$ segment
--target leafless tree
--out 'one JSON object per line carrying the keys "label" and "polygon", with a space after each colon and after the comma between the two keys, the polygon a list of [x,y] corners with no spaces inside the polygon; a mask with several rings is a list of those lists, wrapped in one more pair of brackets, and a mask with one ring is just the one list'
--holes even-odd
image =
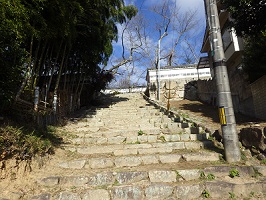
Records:
{"label": "leafless tree", "polygon": [[[156,23],[156,30],[159,31],[159,37],[158,42],[156,62],[158,67],[158,60],[167,59],[167,66],[172,66],[175,60],[182,57],[184,46],[182,43],[186,43],[188,48],[193,46],[190,43],[190,38],[195,37],[194,33],[197,27],[198,22],[196,18],[197,10],[191,11],[182,12],[181,8],[176,6],[176,4],[168,0],[163,2],[163,4],[153,8],[153,11],[158,15],[159,19]],[[167,36],[171,38],[167,44],[167,46],[162,47],[159,45],[162,39]]]}

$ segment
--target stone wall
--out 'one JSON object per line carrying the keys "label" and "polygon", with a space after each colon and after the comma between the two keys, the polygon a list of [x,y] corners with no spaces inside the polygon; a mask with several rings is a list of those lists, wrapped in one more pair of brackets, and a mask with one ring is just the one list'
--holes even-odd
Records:
{"label": "stone wall", "polygon": [[[238,78],[236,79],[232,79],[230,85],[231,89],[232,99],[235,113],[236,112],[237,112],[250,116],[255,117],[255,113],[253,103],[253,99],[250,86],[245,83],[243,83],[244,81],[245,80],[241,80],[243,85],[241,87],[239,86],[241,82],[240,82]],[[217,92],[215,79],[211,79],[213,80],[198,80],[197,84],[198,88],[198,96],[200,100],[209,104],[217,106],[218,105]]]}
{"label": "stone wall", "polygon": [[[169,95],[169,85],[170,87],[170,95],[172,100],[180,100],[184,99],[185,93],[185,88],[186,84],[190,82],[190,81],[194,81],[194,78],[190,79],[181,79],[168,81],[161,81],[160,84],[160,99],[162,102],[166,102],[168,98],[164,97]],[[157,83],[155,82],[153,83],[151,83],[149,87],[149,95],[152,100],[155,100],[157,97]]]}
{"label": "stone wall", "polygon": [[265,75],[253,83],[251,85],[251,89],[253,97],[254,104],[256,117],[262,119],[266,120],[266,75]]}

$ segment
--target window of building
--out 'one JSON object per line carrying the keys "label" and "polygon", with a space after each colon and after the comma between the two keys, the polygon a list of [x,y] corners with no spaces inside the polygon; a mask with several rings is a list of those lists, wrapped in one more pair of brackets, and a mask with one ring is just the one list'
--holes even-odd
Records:
{"label": "window of building", "polygon": [[231,31],[228,27],[228,22],[229,24],[228,20],[224,26],[223,31],[222,29],[222,34],[223,46],[224,50],[226,50],[233,40],[232,41],[232,36]]}

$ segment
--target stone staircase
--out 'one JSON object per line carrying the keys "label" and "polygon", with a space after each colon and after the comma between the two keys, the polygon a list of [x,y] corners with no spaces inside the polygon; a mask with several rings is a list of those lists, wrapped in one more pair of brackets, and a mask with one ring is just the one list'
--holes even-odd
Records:
{"label": "stone staircase", "polygon": [[[51,200],[135,200],[192,199],[234,199],[265,199],[266,184],[265,180],[266,170],[265,166],[229,166],[223,161],[219,149],[215,148],[210,140],[208,140],[209,134],[199,127],[195,127],[194,123],[184,121],[179,118],[166,115],[143,98],[141,94],[123,94],[107,98],[105,103],[110,105],[87,110],[77,122],[69,124],[61,130],[65,142],[54,160],[34,174],[35,180],[31,190],[15,197],[5,196],[0,200],[8,199]],[[240,173],[233,178],[229,177],[230,171]]]}

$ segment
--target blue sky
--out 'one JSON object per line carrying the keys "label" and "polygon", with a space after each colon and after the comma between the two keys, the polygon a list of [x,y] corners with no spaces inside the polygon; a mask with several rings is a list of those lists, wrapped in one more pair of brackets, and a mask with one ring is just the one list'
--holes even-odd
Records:
{"label": "blue sky", "polygon": [[[145,39],[149,44],[148,52],[150,56],[148,60],[146,57],[140,57],[140,53],[135,54],[136,58],[134,62],[120,68],[120,75],[116,77],[117,83],[122,77],[128,76],[129,72],[135,71],[130,77],[132,83],[142,84],[145,83],[145,75],[147,68],[153,67],[155,60],[156,51],[158,43],[158,39],[160,35],[158,29],[158,25],[162,19],[159,15],[154,12],[154,7],[160,8],[159,5],[166,1],[169,1],[170,9],[170,13],[172,13],[179,8],[178,13],[178,18],[180,19],[184,16],[186,12],[196,12],[193,16],[193,20],[196,20],[195,28],[190,31],[185,35],[181,37],[180,42],[175,49],[175,61],[173,65],[180,65],[186,63],[185,57],[189,56],[192,63],[197,63],[197,60],[200,56],[200,49],[202,44],[203,36],[205,29],[205,19],[204,0],[125,0],[125,5],[135,5],[139,10],[139,14],[142,15],[146,23],[145,30],[146,35]],[[178,35],[174,30],[173,25],[178,27],[178,23],[172,23],[171,28],[168,29],[168,34],[161,42],[161,55],[162,57],[170,51],[175,42]],[[114,50],[109,62],[109,66],[115,65],[122,60],[122,52],[121,37],[118,41],[113,43],[113,48]],[[126,50],[130,49],[130,43],[127,38],[125,41],[125,48]],[[161,67],[167,65],[167,59],[161,60]],[[118,25],[119,35],[120,37],[123,27],[123,26]],[[128,50],[125,55],[128,56]]]}

